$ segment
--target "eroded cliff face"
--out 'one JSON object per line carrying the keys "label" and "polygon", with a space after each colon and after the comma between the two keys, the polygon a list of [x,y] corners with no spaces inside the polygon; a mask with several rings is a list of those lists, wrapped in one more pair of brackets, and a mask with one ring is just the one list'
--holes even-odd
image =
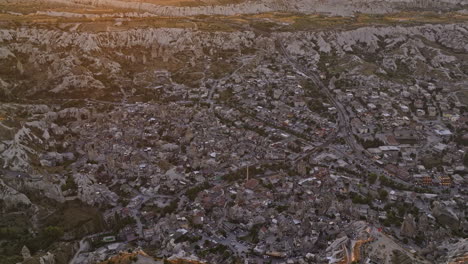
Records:
{"label": "eroded cliff face", "polygon": [[[247,1],[237,4],[215,5],[189,6],[167,6],[159,5],[146,1],[103,0],[35,0],[39,2],[43,1],[63,4],[93,6],[103,6],[144,11],[163,16],[185,16],[208,15],[221,15],[254,14],[268,12],[289,12],[312,13],[321,13],[333,15],[350,16],[357,12],[363,13],[378,14],[408,10],[419,10],[434,9],[442,11],[457,10],[463,9],[464,5],[468,4],[468,0],[358,0],[354,1],[342,0],[267,0]],[[25,1],[23,0],[13,0],[16,1]],[[1,1],[12,2],[6,0]]]}
{"label": "eroded cliff face", "polygon": [[[215,83],[216,75],[206,70],[222,67],[214,58],[225,55],[221,61],[230,60],[235,66],[236,58],[251,50],[257,50],[267,56],[275,56],[275,42],[281,41],[290,55],[300,58],[307,58],[310,68],[316,67],[324,57],[334,56],[347,63],[330,66],[344,67],[349,66],[350,75],[355,76],[364,67],[370,67],[365,60],[365,56],[378,56],[372,67],[377,72],[386,75],[400,70],[397,65],[400,61],[405,60],[412,74],[421,79],[431,80],[431,73],[437,73],[444,82],[457,82],[449,72],[461,71],[463,64],[456,54],[468,52],[468,27],[464,24],[448,25],[429,25],[410,27],[365,27],[353,30],[312,32],[286,32],[263,36],[251,31],[227,32],[204,32],[186,29],[150,28],[95,33],[30,27],[29,28],[0,30],[0,41],[4,55],[0,60],[5,67],[0,76],[4,91],[13,100],[26,100],[30,101],[55,99],[55,103],[48,106],[41,104],[3,104],[0,109],[11,120],[0,125],[4,131],[0,143],[0,161],[4,168],[39,174],[43,173],[42,168],[65,166],[74,162],[81,163],[87,160],[98,161],[113,159],[105,154],[106,142],[90,146],[85,138],[89,136],[82,128],[88,120],[106,120],[105,116],[78,102],[119,102],[128,98],[137,98],[131,100],[169,100],[174,97],[182,98],[198,87]],[[118,196],[98,184],[99,180],[93,176],[77,174],[74,179],[84,189],[76,196],[84,202],[90,204],[117,200]],[[25,189],[41,191],[47,197],[60,202],[65,201],[62,192],[57,186],[64,183],[64,175],[59,175],[56,180],[59,184],[55,185],[46,180],[11,186],[18,190]],[[374,76],[364,76],[354,77],[373,86],[394,85]],[[156,88],[162,85],[168,89],[161,95]],[[31,120],[18,122],[15,114]],[[19,194],[14,200],[28,200]],[[66,107],[54,104],[63,102]],[[438,47],[426,43],[438,43]],[[14,193],[13,189],[4,189],[9,192]]]}

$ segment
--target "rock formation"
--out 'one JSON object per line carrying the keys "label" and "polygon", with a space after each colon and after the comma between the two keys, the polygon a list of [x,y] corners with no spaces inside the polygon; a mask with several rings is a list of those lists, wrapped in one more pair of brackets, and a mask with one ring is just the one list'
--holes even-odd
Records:
{"label": "rock formation", "polygon": [[40,264],[54,264],[56,263],[54,254],[53,254],[49,252],[47,252],[44,256],[40,257],[39,260]]}
{"label": "rock formation", "polygon": [[405,217],[401,227],[400,234],[407,237],[413,238],[415,237],[417,232],[415,220],[412,214],[407,214]]}
{"label": "rock formation", "polygon": [[444,226],[457,230],[459,226],[460,222],[459,223],[459,218],[455,212],[449,207],[445,206],[441,203],[437,201],[435,201],[433,206],[434,206],[432,210],[433,214],[436,218],[438,222]]}
{"label": "rock formation", "polygon": [[31,258],[31,254],[30,251],[27,246],[23,246],[22,251],[21,249],[21,254],[24,260],[26,260],[30,258]]}
{"label": "rock formation", "polygon": [[0,200],[4,202],[6,208],[19,206],[20,205],[30,205],[31,203],[27,196],[19,192],[11,187],[7,185],[6,185],[4,181],[0,179]]}
{"label": "rock formation", "polygon": [[[324,13],[332,15],[349,16],[357,12],[363,13],[378,14],[417,9],[424,10],[429,8],[443,10],[458,10],[464,5],[468,3],[466,0],[388,0],[384,1],[378,0],[357,0],[353,1],[343,0],[269,0],[245,1],[237,4],[217,5],[181,6],[174,6],[160,5],[147,1],[100,0],[35,0],[38,2],[49,2],[72,5],[91,6],[102,6],[126,9],[132,9],[151,13],[162,16],[185,16],[208,15],[225,15],[252,14],[268,12],[290,12],[313,13]],[[13,0],[19,2],[25,0]],[[0,2],[8,0],[1,0]]]}

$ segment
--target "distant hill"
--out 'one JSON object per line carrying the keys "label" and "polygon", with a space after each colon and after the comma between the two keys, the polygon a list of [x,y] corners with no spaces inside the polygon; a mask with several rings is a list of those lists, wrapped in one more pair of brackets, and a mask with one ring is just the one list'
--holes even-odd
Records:
{"label": "distant hill", "polygon": [[[344,0],[235,0],[137,0],[35,0],[39,2],[43,1],[67,4],[93,6],[106,6],[116,8],[132,9],[167,16],[222,15],[251,14],[269,12],[290,12],[313,13],[320,13],[333,15],[350,16],[357,12],[361,13],[378,14],[410,10],[455,11],[464,10],[468,4],[468,0],[358,0],[354,1]],[[11,0],[0,0],[0,3],[5,2],[11,3]],[[12,0],[20,2],[26,0]]]}

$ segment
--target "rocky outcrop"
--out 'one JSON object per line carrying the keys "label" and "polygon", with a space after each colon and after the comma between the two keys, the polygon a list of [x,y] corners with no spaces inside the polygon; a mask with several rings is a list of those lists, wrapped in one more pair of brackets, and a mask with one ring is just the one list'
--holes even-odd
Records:
{"label": "rocky outcrop", "polygon": [[443,252],[442,254],[446,256],[445,263],[465,263],[466,259],[466,254],[468,251],[468,239],[464,238],[465,239],[460,239],[457,241],[453,243],[439,246],[438,250],[439,252]]}
{"label": "rocky outcrop", "polygon": [[43,256],[39,258],[39,260],[40,264],[53,264],[57,263],[55,261],[55,257],[52,253],[48,252]]}
{"label": "rocky outcrop", "polygon": [[5,184],[3,180],[0,179],[0,201],[4,201],[3,202],[6,208],[19,206],[20,205],[29,205],[32,203],[31,202],[27,196],[21,193],[9,186]]}
{"label": "rocky outcrop", "polygon": [[[64,95],[68,98],[80,98],[85,95],[91,98],[97,98],[117,88],[123,90],[128,89],[128,83],[135,81],[126,79],[126,68],[132,68],[138,62],[148,61],[156,66],[147,66],[148,78],[154,80],[154,69],[168,67],[182,67],[177,56],[188,54],[191,61],[201,65],[211,65],[207,59],[214,52],[234,52],[241,54],[244,49],[253,49],[264,50],[269,53],[275,52],[275,40],[280,40],[291,55],[310,58],[312,66],[320,61],[322,54],[339,54],[345,56],[344,63],[362,64],[362,59],[353,54],[361,53],[360,46],[366,46],[366,52],[371,53],[381,49],[390,49],[401,46],[402,54],[384,53],[380,71],[394,71],[398,61],[404,60],[406,64],[427,67],[421,70],[421,79],[432,78],[426,73],[441,69],[440,65],[457,67],[458,62],[453,54],[468,52],[467,36],[468,28],[466,24],[449,24],[445,25],[429,25],[409,27],[364,27],[352,30],[305,32],[287,32],[273,33],[269,36],[258,35],[252,31],[218,32],[208,32],[177,28],[143,28],[95,33],[30,27],[19,29],[0,29],[0,42],[2,46],[2,54],[6,54],[7,60],[0,60],[6,68],[16,69],[17,59],[28,68],[28,75],[21,75],[21,78],[13,79],[11,74],[2,74],[0,84],[3,93],[16,97],[41,95],[46,97]],[[90,111],[72,107],[62,110],[40,109],[27,112],[46,115],[45,120],[19,124],[15,127],[0,124],[0,134],[7,139],[2,138],[0,142],[0,166],[14,170],[30,170],[32,160],[37,160],[39,164],[45,167],[59,164],[63,153],[47,155],[52,152],[46,148],[63,148],[53,144],[53,137],[65,137],[69,130],[60,120],[68,122],[83,119],[92,118]],[[425,44],[421,39],[436,43],[444,49]],[[428,58],[423,55],[423,51],[435,55]],[[145,89],[153,85],[142,83]],[[107,96],[113,100],[120,100],[114,96]],[[45,156],[57,156],[49,160]],[[63,50],[67,51],[67,55],[63,57]],[[130,86],[138,88],[138,83]],[[345,69],[356,68],[351,65]]]}
{"label": "rocky outcrop", "polygon": [[326,14],[347,16],[352,15],[357,12],[366,13],[379,14],[399,11],[411,9],[422,9],[455,10],[460,9],[461,5],[468,4],[467,0],[388,0],[384,1],[378,0],[357,0],[353,1],[343,0],[265,0],[247,1],[237,4],[217,5],[181,6],[170,6],[154,4],[147,1],[100,0],[42,0],[42,1],[73,5],[98,6],[102,6],[143,11],[163,16],[185,16],[208,15],[225,15],[252,14],[268,12],[291,12],[314,13],[326,13]]}
{"label": "rocky outcrop", "polygon": [[[15,30],[0,30],[0,43],[6,43],[12,39],[20,39],[31,45],[45,45],[51,48],[77,49],[81,52],[90,53],[94,51],[101,51],[111,48],[116,49],[139,46],[150,49],[154,49],[154,57],[166,56],[170,57],[178,52],[188,49],[193,50],[196,57],[203,55],[200,51],[204,48],[216,47],[217,49],[230,50],[259,45],[267,39],[260,37],[249,31],[228,33],[222,32],[211,34],[184,29],[169,28],[134,29],[126,31],[93,33],[72,33],[72,32],[30,28],[19,31]],[[429,25],[413,27],[365,27],[353,30],[337,32],[320,32],[278,33],[276,36],[290,41],[288,48],[292,53],[300,55],[304,53],[307,48],[314,47],[323,52],[329,52],[333,49],[340,54],[347,51],[352,51],[355,45],[360,44],[368,46],[371,51],[379,48],[379,40],[384,37],[389,38],[385,41],[388,46],[399,44],[407,40],[412,36],[420,36],[432,41],[436,41],[450,48],[462,51],[468,51],[468,45],[464,40],[468,32],[466,25],[458,24],[450,25]],[[16,45],[9,48],[10,52],[27,52],[35,56],[30,59],[36,63],[51,63],[53,67],[61,67],[62,72],[61,76],[65,76],[77,62],[73,57],[69,57],[64,60],[56,60],[52,54],[46,60],[39,58],[40,52],[30,48]],[[436,63],[441,61],[451,62],[453,57],[437,58]],[[114,70],[108,69],[118,73],[119,68]],[[97,64],[100,60],[95,58]],[[170,45],[171,49],[165,49]],[[399,36],[393,39],[392,36]]]}
{"label": "rocky outcrop", "polygon": [[36,141],[41,142],[41,141],[37,136],[32,133],[31,129],[23,126],[22,128],[17,131],[12,140],[4,141],[4,150],[0,154],[0,161],[3,161],[2,167],[6,168],[10,168],[14,170],[23,170],[27,169],[30,165],[30,155],[36,154],[36,151],[29,145],[27,143],[32,141]]}
{"label": "rocky outcrop", "polygon": [[429,226],[429,219],[425,213],[424,213],[420,215],[418,223],[418,229],[421,233],[422,232],[426,231]]}
{"label": "rocky outcrop", "polygon": [[459,226],[460,222],[460,220],[456,213],[449,207],[448,207],[437,201],[436,201],[432,210],[432,212],[434,216],[441,225],[448,227],[452,229],[457,230]]}
{"label": "rocky outcrop", "polygon": [[26,255],[23,255],[24,257],[22,264],[68,264],[70,259],[74,254],[76,249],[73,247],[74,243],[66,242],[61,242],[56,244],[54,248],[49,252],[43,253],[45,252],[40,251],[33,255],[26,258],[28,250],[27,247],[23,247],[23,251],[25,251]]}
{"label": "rocky outcrop", "polygon": [[85,203],[92,205],[92,204],[107,203],[115,204],[118,199],[119,198],[117,194],[109,190],[110,189],[106,186],[98,184],[96,180],[92,175],[82,174],[75,174],[74,179],[77,185],[81,187],[78,193],[78,198]]}
{"label": "rocky outcrop", "polygon": [[44,197],[51,199],[58,202],[62,203],[66,200],[65,199],[59,185],[53,183],[45,180],[35,180],[31,181],[25,181],[23,185],[23,188],[27,189],[32,191],[41,193]]}
{"label": "rocky outcrop", "polygon": [[339,263],[344,257],[346,253],[344,250],[348,245],[350,243],[350,239],[346,236],[343,236],[338,238],[329,245],[326,250],[326,254],[328,259],[329,259],[329,263]]}
{"label": "rocky outcrop", "polygon": [[416,225],[414,217],[410,214],[407,214],[405,217],[401,227],[400,234],[407,237],[413,238],[415,237],[417,232]]}
{"label": "rocky outcrop", "polygon": [[23,246],[22,251],[21,249],[21,254],[24,260],[31,258],[31,254],[30,251],[27,246]]}

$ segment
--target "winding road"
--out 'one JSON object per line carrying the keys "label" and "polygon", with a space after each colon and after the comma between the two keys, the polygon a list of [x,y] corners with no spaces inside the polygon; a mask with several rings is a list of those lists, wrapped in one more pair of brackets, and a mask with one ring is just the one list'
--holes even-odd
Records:
{"label": "winding road", "polygon": [[[332,143],[336,138],[337,136],[341,134],[346,143],[352,150],[354,155],[348,157],[358,163],[365,164],[367,169],[371,172],[381,174],[381,170],[376,166],[374,165],[374,161],[368,158],[364,153],[366,153],[365,149],[354,138],[351,126],[350,118],[345,108],[330,92],[327,86],[322,82],[317,73],[309,71],[303,68],[295,62],[288,53],[280,39],[276,39],[276,43],[277,47],[297,74],[313,82],[327,97],[337,110],[338,116],[338,128],[335,132],[335,136],[330,138],[322,145],[325,147]],[[313,149],[309,152],[313,153]]]}

